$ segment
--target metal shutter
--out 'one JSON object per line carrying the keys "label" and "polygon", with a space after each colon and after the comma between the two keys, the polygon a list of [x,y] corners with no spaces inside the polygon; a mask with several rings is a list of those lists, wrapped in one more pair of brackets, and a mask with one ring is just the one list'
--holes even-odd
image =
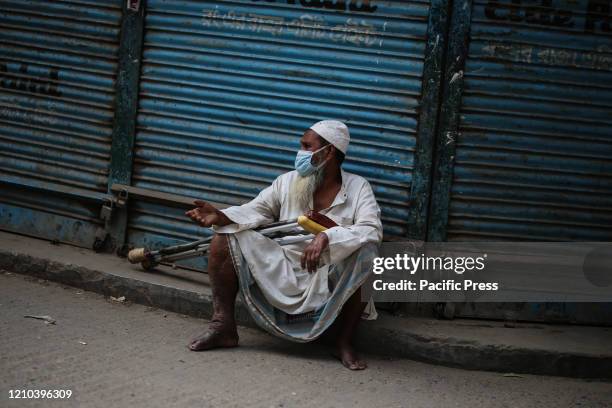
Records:
{"label": "metal shutter", "polygon": [[[416,140],[429,10],[429,2],[381,1],[377,2],[213,1],[202,2],[150,0],[147,4],[142,72],[133,179],[135,186],[232,205],[247,202],[281,173],[291,170],[302,132],[319,119],[334,118],[346,121],[351,129],[352,139],[344,169],[369,178],[382,209],[386,235],[406,236]],[[193,239],[204,232],[188,221],[178,209],[131,200],[129,242],[156,247],[174,241]],[[343,5],[343,10],[328,8]]]}
{"label": "metal shutter", "polygon": [[465,65],[464,80],[447,230],[448,239],[482,239],[607,241],[612,239],[612,33],[610,29],[610,3],[597,1],[551,2],[538,6],[505,1],[480,1],[473,2],[469,52]]}
{"label": "metal shutter", "polygon": [[100,200],[106,192],[114,101],[114,93],[121,14],[120,0],[92,1],[0,1],[0,228],[90,247],[99,222]]}

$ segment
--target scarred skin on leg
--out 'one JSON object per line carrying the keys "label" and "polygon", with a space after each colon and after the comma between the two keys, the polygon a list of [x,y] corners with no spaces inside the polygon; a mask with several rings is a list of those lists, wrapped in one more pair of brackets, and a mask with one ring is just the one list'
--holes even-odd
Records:
{"label": "scarred skin on leg", "polygon": [[361,289],[358,289],[349,299],[342,308],[340,315],[330,329],[332,337],[334,337],[335,348],[332,354],[341,361],[344,366],[351,370],[362,370],[368,367],[366,362],[359,357],[351,343],[355,330],[358,325],[364,309],[367,303],[361,301]]}
{"label": "scarred skin on leg", "polygon": [[238,290],[238,282],[233,263],[230,256],[228,238],[226,234],[216,234],[211,243],[208,264],[208,271],[213,297],[213,315],[207,330],[194,338],[188,346],[191,351],[201,351],[219,348],[236,347],[239,339],[234,316],[235,301]]}

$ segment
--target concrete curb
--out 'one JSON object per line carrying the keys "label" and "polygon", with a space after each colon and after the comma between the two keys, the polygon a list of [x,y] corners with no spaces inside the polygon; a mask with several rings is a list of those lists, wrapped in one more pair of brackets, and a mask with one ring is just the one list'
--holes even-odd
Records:
{"label": "concrete curb", "polygon": [[[612,351],[607,354],[548,350],[541,348],[528,348],[506,344],[493,344],[465,338],[450,336],[446,333],[430,333],[426,330],[416,330],[406,322],[415,320],[380,313],[379,319],[361,326],[356,341],[358,348],[369,353],[406,358],[438,364],[468,369],[587,378],[612,378]],[[124,276],[107,271],[97,270],[82,266],[0,249],[0,269],[58,282],[108,296],[124,296],[130,301],[192,316],[208,318],[212,315],[211,293],[208,287],[203,286],[196,291]],[[240,324],[252,327],[257,327],[239,300],[237,306],[237,320]]]}
{"label": "concrete curb", "polygon": [[[374,323],[375,327],[368,327],[370,342],[374,337],[378,342],[378,346],[387,353],[425,362],[466,369],[516,373],[559,376],[581,378],[589,378],[608,379],[612,378],[612,356],[577,353],[567,353],[537,349],[521,348],[510,345],[487,344],[456,338],[441,338],[433,336],[423,336],[408,330],[394,329],[389,317],[384,316],[381,320]],[[365,349],[364,337],[360,337],[357,344]]]}

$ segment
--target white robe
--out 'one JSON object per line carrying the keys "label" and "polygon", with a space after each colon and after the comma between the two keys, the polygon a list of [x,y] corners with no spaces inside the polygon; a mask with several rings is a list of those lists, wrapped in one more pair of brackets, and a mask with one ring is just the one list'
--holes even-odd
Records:
{"label": "white robe", "polygon": [[[371,187],[365,178],[342,170],[342,185],[331,206],[319,212],[336,222],[338,226],[325,231],[329,239],[329,245],[321,257],[321,265],[313,275],[302,268],[300,261],[304,249],[311,241],[283,246],[251,229],[279,220],[294,220],[309,209],[299,206],[296,198],[290,196],[290,190],[293,180],[298,176],[296,170],[281,175],[275,179],[272,185],[261,191],[257,197],[245,205],[231,207],[221,210],[234,223],[223,227],[212,226],[216,233],[234,233],[243,254],[248,263],[254,279],[268,301],[274,306],[287,313],[296,314],[315,310],[326,303],[330,295],[328,287],[327,273],[330,264],[335,264],[347,257],[364,244],[368,242],[380,243],[382,239],[382,225],[380,219],[380,210]],[[365,318],[372,319],[377,318],[372,299],[364,311]]]}

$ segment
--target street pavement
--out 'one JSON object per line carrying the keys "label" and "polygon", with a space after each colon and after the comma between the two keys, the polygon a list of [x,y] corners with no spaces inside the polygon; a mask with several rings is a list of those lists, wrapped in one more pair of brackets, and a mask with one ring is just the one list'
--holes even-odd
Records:
{"label": "street pavement", "polygon": [[[434,407],[556,407],[612,408],[612,382],[472,371],[367,355],[368,370],[352,373],[331,357],[327,348],[318,344],[294,344],[273,337],[255,329],[239,328],[240,348],[194,353],[186,348],[187,340],[204,328],[206,321],[123,301],[108,299],[100,295],[22,275],[1,271],[0,276],[0,407],[56,406],[61,407]],[[10,390],[44,390],[72,390],[70,399],[10,399]],[[52,324],[25,315],[50,317],[56,322]]]}

